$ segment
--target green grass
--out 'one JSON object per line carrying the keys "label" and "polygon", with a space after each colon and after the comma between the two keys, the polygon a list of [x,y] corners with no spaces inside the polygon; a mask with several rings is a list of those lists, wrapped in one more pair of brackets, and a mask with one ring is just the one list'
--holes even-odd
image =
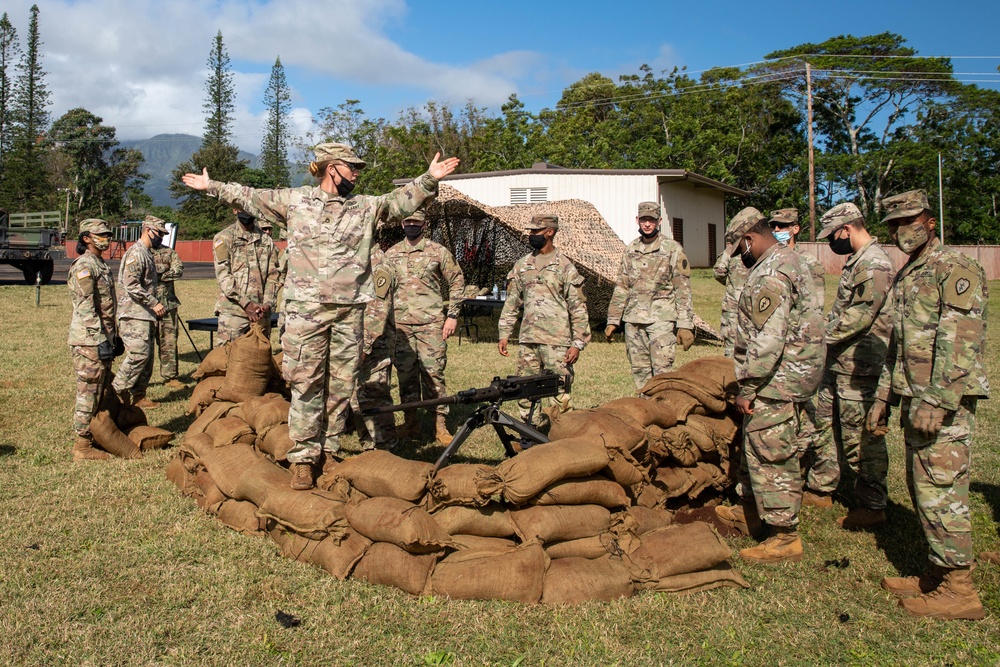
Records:
{"label": "green grass", "polygon": [[[321,571],[280,557],[270,541],[234,533],[181,496],[162,474],[172,451],[156,452],[140,460],[74,464],[70,456],[74,381],[66,339],[70,310],[65,286],[43,287],[42,307],[33,308],[34,289],[9,285],[0,294],[0,662],[19,665],[765,665],[993,665],[1000,661],[1000,568],[985,563],[974,573],[989,616],[982,622],[936,622],[908,618],[877,585],[882,576],[920,571],[927,555],[906,493],[899,432],[891,432],[890,527],[877,533],[845,534],[832,522],[846,510],[804,510],[802,526],[807,557],[799,564],[767,568],[734,561],[753,587],[745,591],[724,590],[686,596],[644,593],[627,600],[562,608],[410,597],[400,591],[354,581],[340,582]],[[996,525],[1000,510],[1000,422],[996,400],[981,403],[975,444],[972,499],[976,550],[1000,549]],[[623,345],[595,342],[581,355],[573,401],[584,408],[633,391]],[[514,361],[497,355],[494,343],[451,343],[447,380],[453,390],[485,385],[493,376],[513,373]],[[181,433],[191,421],[183,415],[187,393],[165,390],[155,373],[150,395],[165,405],[150,414],[151,422]],[[216,292],[212,281],[184,281],[178,286],[183,318],[209,316]],[[721,288],[704,272],[694,272],[695,308],[708,323],[717,325]],[[485,429],[469,441],[457,459],[499,461],[503,449]],[[998,387],[998,330],[992,325],[988,350],[992,382]],[[181,374],[190,374],[197,362],[182,331]],[[702,343],[678,355],[678,363],[718,351],[717,347]],[[286,630],[274,619],[278,609],[301,618],[301,626]],[[440,449],[429,444],[408,454],[431,460]],[[824,568],[825,560],[849,558],[847,569]],[[207,334],[194,332],[196,343],[207,345]],[[452,411],[454,427],[467,409]],[[836,285],[827,284],[829,304]]]}

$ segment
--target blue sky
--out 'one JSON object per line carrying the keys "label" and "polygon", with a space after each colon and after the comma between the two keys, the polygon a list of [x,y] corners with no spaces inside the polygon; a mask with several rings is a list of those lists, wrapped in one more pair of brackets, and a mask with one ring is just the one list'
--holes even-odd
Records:
{"label": "blue sky", "polygon": [[846,33],[861,35],[890,31],[902,34],[921,55],[991,56],[995,58],[953,61],[960,79],[988,79],[983,85],[998,87],[1000,2],[858,2],[818,3],[718,1],[711,3],[577,1],[573,2],[484,2],[380,0],[273,0],[269,1],[205,0],[6,0],[4,7],[23,40],[31,2],[39,4],[44,66],[52,96],[54,117],[81,105],[118,128],[119,138],[136,139],[166,132],[201,134],[205,65],[216,30],[222,30],[237,80],[237,142],[245,149],[258,153],[264,112],[262,99],[274,57],[280,54],[294,93],[294,126],[300,133],[309,129],[311,113],[356,98],[370,115],[394,119],[402,109],[434,99],[460,105],[470,98],[494,111],[515,91],[531,111],[555,106],[564,87],[595,70],[611,77],[635,72],[643,62],[659,70],[678,65],[694,70],[756,62],[771,51]]}

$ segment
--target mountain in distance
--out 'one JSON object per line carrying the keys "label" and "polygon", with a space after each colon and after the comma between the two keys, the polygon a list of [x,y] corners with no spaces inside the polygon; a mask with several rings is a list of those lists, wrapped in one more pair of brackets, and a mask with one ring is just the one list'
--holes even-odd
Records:
{"label": "mountain in distance", "polygon": [[[145,160],[142,170],[150,176],[143,189],[153,199],[153,204],[174,207],[178,202],[171,195],[168,189],[173,170],[180,164],[188,160],[200,147],[203,140],[199,137],[183,134],[160,134],[148,139],[127,141],[119,141],[122,148],[135,148],[143,154]],[[240,159],[249,161],[249,167],[259,168],[259,156],[242,150],[238,153]]]}

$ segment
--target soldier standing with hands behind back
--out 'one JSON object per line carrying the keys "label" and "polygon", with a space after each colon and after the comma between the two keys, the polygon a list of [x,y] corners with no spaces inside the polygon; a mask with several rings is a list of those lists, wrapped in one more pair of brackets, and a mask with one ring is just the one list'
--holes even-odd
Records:
{"label": "soldier standing with hands behind back", "polygon": [[183,273],[183,264],[175,250],[167,245],[151,250],[157,273],[157,299],[165,306],[167,313],[158,321],[156,343],[159,350],[160,374],[168,388],[181,390],[184,386],[178,379],[177,347],[178,329],[178,308],[180,304],[175,292],[175,281],[181,278]]}
{"label": "soldier standing with hands behind back", "polygon": [[661,217],[659,204],[655,202],[641,202],[638,207],[637,221],[640,237],[629,244],[622,258],[618,280],[610,303],[606,336],[610,338],[620,321],[624,321],[626,349],[636,387],[641,390],[652,376],[673,370],[676,343],[680,343],[686,352],[694,342],[694,317],[690,284],[690,267],[682,246],[671,239],[664,238],[660,232]]}
{"label": "soldier standing with hands behind back", "polygon": [[911,615],[947,619],[982,619],[986,615],[971,576],[974,561],[969,493],[972,442],[978,399],[988,398],[989,388],[984,366],[988,294],[984,270],[976,261],[943,245],[935,235],[936,223],[923,190],[915,190],[883,199],[890,238],[910,258],[897,274],[893,286],[894,309],[888,355],[876,398],[868,415],[867,427],[874,433],[884,433],[890,404],[899,406],[905,444],[908,489],[928,544],[929,567],[922,576],[884,578],[880,586],[902,598],[900,604]]}

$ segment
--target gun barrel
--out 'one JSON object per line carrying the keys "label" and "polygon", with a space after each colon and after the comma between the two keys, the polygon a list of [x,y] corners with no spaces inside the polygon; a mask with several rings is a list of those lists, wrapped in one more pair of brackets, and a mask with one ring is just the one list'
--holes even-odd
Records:
{"label": "gun barrel", "polygon": [[456,396],[447,396],[438,398],[416,401],[394,405],[384,405],[362,409],[362,414],[367,415],[381,414],[423,408],[435,407],[439,405],[454,404],[460,402],[460,397]]}

